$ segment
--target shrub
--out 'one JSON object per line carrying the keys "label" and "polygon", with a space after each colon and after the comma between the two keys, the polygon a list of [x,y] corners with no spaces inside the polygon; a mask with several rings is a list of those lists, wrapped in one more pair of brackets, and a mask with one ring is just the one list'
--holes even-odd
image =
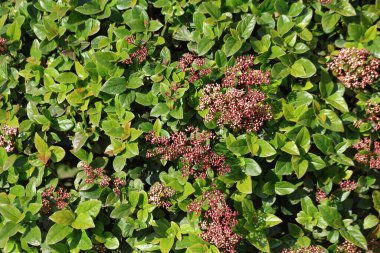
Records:
{"label": "shrub", "polygon": [[380,172],[379,100],[380,42],[379,28],[380,1],[328,0],[204,0],[59,0],[10,0],[0,2],[0,252],[172,252],[183,253],[210,252],[379,252]]}

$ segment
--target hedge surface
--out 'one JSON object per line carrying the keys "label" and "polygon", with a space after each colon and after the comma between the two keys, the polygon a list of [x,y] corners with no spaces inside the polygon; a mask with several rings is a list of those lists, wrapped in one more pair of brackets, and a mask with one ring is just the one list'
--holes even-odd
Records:
{"label": "hedge surface", "polygon": [[380,1],[318,0],[219,0],[213,1],[191,0],[9,0],[0,2],[0,252],[176,252],[180,253],[255,252],[379,252],[380,173],[380,95],[379,91],[380,41]]}

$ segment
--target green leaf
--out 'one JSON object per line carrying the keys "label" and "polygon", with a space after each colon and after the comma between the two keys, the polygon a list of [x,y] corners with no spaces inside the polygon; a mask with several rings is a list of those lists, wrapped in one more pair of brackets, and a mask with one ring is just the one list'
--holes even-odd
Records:
{"label": "green leaf", "polygon": [[13,205],[7,204],[0,204],[0,212],[3,217],[8,220],[18,223],[20,218],[22,217],[22,215],[20,211],[15,207]]}
{"label": "green leaf", "polygon": [[46,243],[50,245],[53,244],[55,244],[61,241],[67,237],[73,230],[73,228],[59,224],[54,224],[49,230],[46,236]]}
{"label": "green leaf", "polygon": [[174,118],[177,119],[183,119],[183,109],[182,105],[177,107],[176,107],[172,110],[171,110],[169,114]]}
{"label": "green leaf", "polygon": [[80,202],[76,210],[75,209],[75,213],[79,214],[80,213],[86,213],[95,218],[98,214],[101,208],[102,203],[100,202],[102,201],[98,200],[92,199],[94,200],[89,200],[82,202]]}
{"label": "green leaf", "polygon": [[343,238],[344,238],[350,242],[363,249],[367,250],[367,242],[365,238],[361,232],[359,227],[355,226],[349,226],[347,227],[339,230],[339,231]]}
{"label": "green leaf", "polygon": [[244,158],[245,165],[244,166],[244,173],[249,176],[257,176],[261,174],[262,172],[262,170],[259,164],[254,160],[250,158]]}
{"label": "green leaf", "polygon": [[128,80],[128,82],[126,86],[127,88],[132,89],[136,89],[144,85],[143,80],[143,78],[141,77],[135,76],[131,76]]}
{"label": "green leaf", "polygon": [[31,225],[27,227],[22,237],[24,241],[33,246],[40,246],[41,242],[41,232],[40,228],[36,225]]}
{"label": "green leaf", "polygon": [[250,176],[246,176],[243,180],[238,181],[236,187],[241,193],[250,194],[252,193],[252,181]]}
{"label": "green leaf", "polygon": [[317,208],[314,204],[310,198],[310,197],[307,196],[301,199],[301,207],[304,212],[309,216],[311,217],[315,217],[318,213],[318,209]]}
{"label": "green leaf", "polygon": [[374,215],[371,214],[369,215],[364,219],[363,226],[364,229],[369,229],[375,227],[379,222],[378,218]]}
{"label": "green leaf", "polygon": [[99,6],[95,3],[91,2],[87,3],[85,3],[85,4],[76,8],[75,11],[76,11],[82,14],[86,15],[90,15],[97,14],[101,12],[103,12],[102,11]]}
{"label": "green leaf", "polygon": [[286,181],[280,181],[282,182],[277,182],[275,185],[275,190],[276,194],[281,195],[288,195],[294,192],[297,188],[294,184],[291,183]]}
{"label": "green leaf", "polygon": [[170,110],[166,103],[159,103],[153,107],[150,114],[153,117],[157,117],[167,115],[170,111]]}
{"label": "green leaf", "polygon": [[57,211],[48,218],[57,224],[65,225],[66,226],[71,225],[74,220],[75,220],[75,214],[70,210],[59,210],[61,211]]}
{"label": "green leaf", "polygon": [[61,147],[55,146],[51,146],[50,148],[51,154],[51,158],[53,162],[58,162],[62,160],[65,156],[65,150]]}
{"label": "green leaf", "polygon": [[338,229],[344,227],[341,214],[339,212],[336,208],[330,206],[322,205],[320,207],[319,205],[319,210],[322,217],[326,222],[327,224],[335,229]]}
{"label": "green leaf", "polygon": [[117,237],[113,237],[109,238],[106,238],[106,242],[104,244],[107,249],[118,249],[120,245],[119,240],[118,241]]}
{"label": "green leaf", "polygon": [[174,242],[174,238],[161,238],[160,241],[160,249],[162,253],[169,253],[173,246]]}
{"label": "green leaf", "polygon": [[47,152],[49,149],[49,147],[47,143],[40,137],[38,133],[36,133],[34,139],[34,143],[38,152],[42,154]]}
{"label": "green leaf", "polygon": [[11,237],[17,233],[19,228],[19,226],[16,222],[12,221],[7,221],[0,229],[0,236],[1,240],[3,240]]}
{"label": "green leaf", "polygon": [[76,75],[74,73],[70,72],[64,72],[66,73],[62,73],[54,79],[56,80],[56,81],[60,83],[70,84],[71,83],[76,83],[77,79],[78,79]]}
{"label": "green leaf", "polygon": [[364,32],[364,31],[361,25],[359,24],[354,23],[350,23],[349,25],[348,23],[348,32],[349,38],[350,40],[359,41],[361,38]]}
{"label": "green leaf", "polygon": [[308,160],[301,158],[297,156],[293,156],[292,159],[292,166],[297,176],[297,178],[302,178],[305,174],[307,171],[309,165]]}
{"label": "green leaf", "polygon": [[251,35],[256,23],[256,19],[253,15],[249,14],[248,15],[244,17],[241,21],[239,21],[236,29],[240,34],[240,36],[244,39],[248,39]]}
{"label": "green leaf", "polygon": [[335,3],[333,4],[331,4],[327,6],[327,7],[343,16],[347,16],[348,17],[357,15],[356,14],[356,12],[352,5],[349,2],[349,0],[338,0],[333,2]]}
{"label": "green leaf", "polygon": [[205,37],[201,39],[197,45],[197,52],[199,56],[203,56],[204,55],[213,47],[215,43],[214,40]]}
{"label": "green leaf", "polygon": [[127,82],[125,78],[123,77],[113,77],[106,81],[104,85],[101,87],[101,91],[106,93],[108,94],[115,95],[123,93],[127,88]]}
{"label": "green leaf", "polygon": [[110,217],[116,219],[125,218],[132,214],[131,205],[127,204],[122,204],[118,206],[111,212]]}
{"label": "green leaf", "polygon": [[298,59],[291,67],[290,72],[294,77],[304,78],[308,78],[312,76],[316,73],[316,68],[313,63],[309,60],[304,58],[300,58],[302,59]]}
{"label": "green leaf", "polygon": [[336,25],[340,19],[340,15],[336,13],[325,13],[322,17],[322,27],[324,32],[326,33],[330,33],[334,31],[336,27]]}
{"label": "green leaf", "polygon": [[216,20],[218,20],[221,15],[221,12],[219,7],[217,6],[212,2],[203,2],[203,3],[199,5],[198,10],[202,13],[208,14],[213,18]]}
{"label": "green leaf", "polygon": [[149,17],[145,10],[141,7],[137,5],[137,6],[124,12],[123,17],[125,22],[131,29],[136,31],[137,32],[143,32],[147,29],[145,25],[145,21],[149,21]]}
{"label": "green leaf", "polygon": [[369,28],[368,28],[364,34],[362,42],[369,42],[375,40],[375,39],[377,35],[377,25],[374,25]]}
{"label": "green leaf", "polygon": [[79,151],[79,150],[86,142],[88,138],[88,136],[84,133],[80,131],[78,131],[77,133],[76,131],[73,141],[73,151],[75,152]]}
{"label": "green leaf", "polygon": [[314,143],[317,147],[320,150],[325,154],[331,154],[335,151],[334,150],[332,139],[325,135],[319,134],[313,134],[313,141]]}
{"label": "green leaf", "polygon": [[[79,240],[78,247],[82,250],[87,251],[85,250],[89,250],[93,248],[93,245],[91,240],[88,236],[86,231],[84,230],[81,231],[81,236]],[[106,240],[106,243],[103,244],[107,247],[106,245],[108,237]]]}
{"label": "green leaf", "polygon": [[318,120],[323,127],[332,131],[339,132],[344,132],[344,129],[343,124],[341,120],[334,111],[326,109],[324,109],[320,111],[318,116]]}
{"label": "green leaf", "polygon": [[227,36],[226,35],[227,39],[226,38],[225,43],[223,46],[223,50],[225,53],[227,57],[234,55],[242,46],[242,41],[232,36],[228,35]]}
{"label": "green leaf", "polygon": [[237,155],[244,155],[249,153],[250,152],[246,141],[245,139],[238,139],[229,146],[229,150],[230,150]]}
{"label": "green leaf", "polygon": [[257,154],[260,157],[268,157],[276,154],[276,150],[267,142],[265,140],[259,139],[254,143],[260,146],[259,147]]}
{"label": "green leaf", "polygon": [[91,218],[90,214],[80,212],[82,213],[79,213],[75,220],[71,225],[73,228],[78,229],[85,229],[94,228],[95,226],[95,225],[92,218]]}
{"label": "green leaf", "polygon": [[265,216],[266,226],[271,227],[275,226],[281,223],[283,221],[280,218],[273,214],[266,214]]}
{"label": "green leaf", "polygon": [[293,28],[295,24],[291,21],[290,20],[286,15],[281,15],[278,20],[277,23],[277,29],[280,34],[283,35],[285,34]]}
{"label": "green leaf", "polygon": [[132,143],[127,143],[126,146],[126,158],[131,158],[135,156],[139,155],[139,150],[138,143],[136,142]]}
{"label": "green leaf", "polygon": [[310,134],[307,128],[306,127],[302,127],[300,131],[298,133],[296,137],[295,142],[297,145],[302,147],[303,149],[308,150],[310,145]]}
{"label": "green leaf", "polygon": [[299,150],[297,146],[294,141],[289,141],[280,149],[283,151],[289,154],[294,155],[300,155]]}

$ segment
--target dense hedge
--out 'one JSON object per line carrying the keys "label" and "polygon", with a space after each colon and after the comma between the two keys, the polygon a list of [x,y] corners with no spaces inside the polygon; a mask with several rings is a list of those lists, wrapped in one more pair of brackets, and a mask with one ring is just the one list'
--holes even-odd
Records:
{"label": "dense hedge", "polygon": [[191,253],[242,252],[379,252],[380,172],[380,95],[379,91],[380,41],[379,27],[380,1],[318,0],[215,0],[9,0],[0,2],[0,251],[5,252],[183,252]]}

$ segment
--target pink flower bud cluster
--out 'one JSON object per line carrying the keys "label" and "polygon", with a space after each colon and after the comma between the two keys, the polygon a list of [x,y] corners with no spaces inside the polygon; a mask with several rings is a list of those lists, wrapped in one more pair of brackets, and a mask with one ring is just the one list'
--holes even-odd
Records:
{"label": "pink flower bud cluster", "polygon": [[302,247],[297,249],[291,248],[284,249],[283,248],[282,253],[325,253],[325,251],[321,246],[315,245],[311,245],[307,247]]}
{"label": "pink flower bud cluster", "polygon": [[258,86],[264,84],[270,84],[270,72],[268,71],[264,72],[260,70],[255,70],[251,68],[254,64],[254,55],[249,55],[247,56],[242,56],[238,57],[234,66],[232,67],[228,67],[224,74],[224,77],[222,81],[222,86],[225,87],[247,86]]}
{"label": "pink flower bud cluster", "polygon": [[208,123],[215,120],[219,128],[226,124],[234,130],[243,129],[247,131],[259,131],[264,122],[272,118],[271,105],[264,103],[268,96],[262,91],[250,89],[263,84],[270,84],[270,73],[259,70],[255,70],[251,68],[254,64],[254,56],[251,55],[247,56],[242,56],[238,57],[234,66],[226,69],[222,80],[222,84],[207,84],[203,90],[203,96],[200,100],[199,110],[209,109],[205,119]]}
{"label": "pink flower bud cluster", "polygon": [[328,199],[328,195],[323,191],[324,190],[318,189],[316,193],[316,201],[319,203],[321,203],[323,200]]}
{"label": "pink flower bud cluster", "polygon": [[14,140],[17,135],[18,131],[18,129],[14,127],[11,127],[7,125],[5,125],[0,129],[2,130],[2,134],[0,134],[0,147],[4,147],[7,153],[8,152],[12,152],[14,149]]}
{"label": "pink flower bud cluster", "polygon": [[342,191],[354,191],[358,186],[356,182],[351,180],[344,180],[339,183],[339,189]]}
{"label": "pink flower bud cluster", "polygon": [[225,199],[222,192],[218,190],[214,190],[212,191],[204,192],[202,196],[201,200],[192,202],[188,207],[188,211],[197,213],[197,215],[202,214],[202,206],[207,204],[208,208],[201,217],[200,227],[202,231],[201,237],[206,241],[214,245],[222,252],[228,252],[233,253],[241,238],[239,235],[233,232],[234,227],[238,224],[236,217],[238,215],[237,211],[232,210],[226,203]]}
{"label": "pink flower bud cluster", "polygon": [[191,83],[193,83],[198,80],[202,77],[207,75],[212,72],[211,68],[206,68],[205,65],[205,59],[200,57],[195,57],[194,55],[187,53],[185,53],[181,58],[179,62],[178,68],[182,70],[180,71],[186,72],[184,71],[189,71],[190,76],[187,80]]}
{"label": "pink flower bud cluster", "polygon": [[374,130],[377,131],[380,129],[380,108],[379,104],[368,101],[366,106],[365,113],[364,117],[356,122],[354,124],[355,127],[360,128],[363,123],[366,122],[370,122]]}
{"label": "pink flower bud cluster", "polygon": [[219,155],[212,150],[210,143],[214,136],[210,131],[201,131],[197,128],[189,127],[184,131],[175,132],[169,137],[156,137],[153,132],[146,135],[146,140],[156,146],[155,148],[147,151],[147,157],[160,156],[164,160],[170,161],[179,159],[182,164],[182,172],[184,176],[188,176],[192,175],[196,178],[206,178],[206,172],[210,169],[217,172],[220,175],[230,172],[230,167],[225,163],[225,159],[223,155]]}
{"label": "pink flower bud cluster", "polygon": [[48,188],[41,194],[42,198],[42,205],[41,212],[44,214],[49,214],[53,207],[55,207],[58,209],[63,209],[68,205],[68,201],[70,197],[70,193],[68,193],[66,189],[60,188],[59,188],[57,192],[54,191],[54,187],[52,186]]}
{"label": "pink flower bud cluster", "polygon": [[157,183],[152,186],[151,186],[149,191],[148,193],[149,199],[149,203],[156,205],[158,207],[164,207],[162,208],[168,209],[172,204],[169,199],[173,196],[174,196],[175,192],[172,188],[166,186],[161,183]]}
{"label": "pink flower bud cluster", "polygon": [[2,54],[7,50],[6,43],[7,42],[6,39],[0,37],[0,54]]}
{"label": "pink flower bud cluster", "polygon": [[379,75],[380,60],[372,57],[370,52],[365,49],[360,50],[356,48],[349,48],[345,49],[341,49],[338,56],[328,63],[328,67],[336,76],[341,83],[348,88],[359,88],[364,89],[368,85],[372,84],[378,79]]}
{"label": "pink flower bud cluster", "polygon": [[148,53],[147,46],[146,48],[146,43],[137,43],[134,35],[129,35],[124,39],[126,40],[128,44],[133,45],[137,48],[134,52],[130,54],[129,58],[126,59],[122,62],[127,65],[132,64],[134,59],[140,64],[144,61],[146,60]]}
{"label": "pink flower bud cluster", "polygon": [[358,152],[356,153],[354,158],[357,162],[365,165],[368,166],[373,169],[380,169],[380,141],[374,141],[372,146],[372,140],[368,138],[365,138],[360,140],[357,144],[353,145],[353,148],[357,149]]}
{"label": "pink flower bud cluster", "polygon": [[326,5],[331,3],[333,0],[320,0],[320,2],[322,5]]}
{"label": "pink flower bud cluster", "polygon": [[260,91],[248,89],[248,91],[235,88],[223,88],[218,84],[208,84],[203,91],[203,96],[200,100],[199,110],[209,109],[205,119],[208,123],[216,119],[217,126],[221,127],[224,125],[229,125],[233,130],[243,129],[250,132],[255,131],[259,131],[264,124],[264,122],[272,119],[271,106],[265,103],[266,98],[266,94]]}
{"label": "pink flower bud cluster", "polygon": [[[110,184],[111,178],[105,174],[104,169],[102,168],[95,168],[95,169],[90,165],[84,162],[80,162],[80,166],[83,170],[85,173],[86,177],[84,182],[87,184],[93,184],[93,183],[97,184],[101,187],[106,187],[110,186]],[[119,196],[121,192],[120,187],[126,185],[126,181],[122,179],[116,177],[112,183],[113,183],[113,191]]]}
{"label": "pink flower bud cluster", "polygon": [[339,245],[338,246],[335,252],[338,253],[361,253],[362,251],[356,246],[352,243],[348,241],[345,241]]}
{"label": "pink flower bud cluster", "polygon": [[120,186],[121,187],[126,185],[126,180],[121,179],[117,177],[116,177],[113,182],[114,187],[113,188],[114,193],[119,196],[120,196],[121,192]]}

